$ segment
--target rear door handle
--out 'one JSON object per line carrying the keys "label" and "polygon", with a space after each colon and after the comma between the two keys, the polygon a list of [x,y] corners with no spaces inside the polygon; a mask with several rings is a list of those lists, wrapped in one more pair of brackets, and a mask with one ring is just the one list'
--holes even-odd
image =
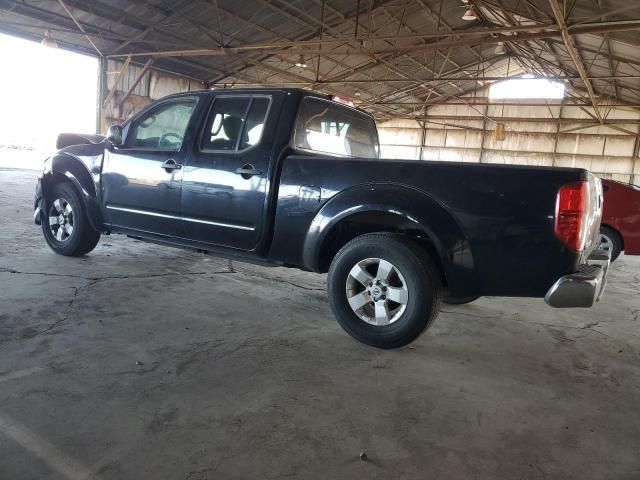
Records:
{"label": "rear door handle", "polygon": [[248,179],[253,176],[260,175],[262,174],[262,170],[258,169],[256,169],[253,165],[249,164],[246,164],[236,170],[236,173],[241,175],[243,178]]}
{"label": "rear door handle", "polygon": [[173,159],[169,159],[160,166],[168,172],[174,170],[178,170],[182,168],[182,165],[178,163]]}

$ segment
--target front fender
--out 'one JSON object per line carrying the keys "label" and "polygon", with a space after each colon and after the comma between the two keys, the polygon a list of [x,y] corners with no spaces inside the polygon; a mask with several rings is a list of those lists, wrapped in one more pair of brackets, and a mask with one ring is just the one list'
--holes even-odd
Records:
{"label": "front fender", "polygon": [[106,231],[100,207],[96,184],[99,178],[100,166],[100,158],[93,156],[80,158],[60,151],[45,162],[45,168],[40,181],[43,198],[47,199],[47,193],[59,178],[59,176],[63,176],[73,184],[85,205],[89,222],[94,229],[101,232]]}
{"label": "front fender", "polygon": [[474,262],[471,250],[463,231],[447,208],[432,197],[417,189],[403,185],[386,183],[364,185],[348,189],[332,197],[317,213],[311,223],[306,236],[303,249],[303,262],[306,269],[318,271],[320,255],[323,243],[340,222],[347,220],[351,215],[368,212],[378,212],[395,215],[410,223],[427,236],[438,253],[451,289],[456,291],[457,279],[464,283],[474,283],[470,278],[473,274]]}

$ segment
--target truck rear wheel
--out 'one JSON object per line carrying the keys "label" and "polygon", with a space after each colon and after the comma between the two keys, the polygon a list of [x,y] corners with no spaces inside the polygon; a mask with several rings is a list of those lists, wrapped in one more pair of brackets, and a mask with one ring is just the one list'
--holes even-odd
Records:
{"label": "truck rear wheel", "polygon": [[89,223],[84,205],[73,187],[68,183],[56,183],[47,196],[41,224],[44,236],[50,248],[57,254],[68,256],[81,256],[93,250],[99,241],[100,233],[94,230]]}
{"label": "truck rear wheel", "polygon": [[418,337],[437,318],[443,295],[443,289],[440,276],[429,255],[410,239],[384,233],[374,233],[360,236],[350,241],[336,255],[330,267],[328,278],[328,292],[330,304],[338,322],[346,332],[359,341],[378,348],[397,348],[408,344]]}

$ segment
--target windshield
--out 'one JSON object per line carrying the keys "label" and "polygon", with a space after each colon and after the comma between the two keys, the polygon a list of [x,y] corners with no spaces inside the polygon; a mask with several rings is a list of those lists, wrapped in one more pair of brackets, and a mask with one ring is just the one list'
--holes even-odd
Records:
{"label": "windshield", "polygon": [[316,98],[307,97],[303,99],[296,123],[296,129],[294,139],[295,148],[303,150],[341,156],[368,158],[379,158],[378,136],[374,120],[369,116],[354,109]]}

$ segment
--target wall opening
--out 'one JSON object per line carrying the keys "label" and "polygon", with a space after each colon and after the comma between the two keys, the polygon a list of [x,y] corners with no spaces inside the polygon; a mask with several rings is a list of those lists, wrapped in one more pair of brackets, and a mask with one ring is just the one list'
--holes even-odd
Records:
{"label": "wall opening", "polygon": [[0,165],[21,168],[42,168],[42,162],[55,148],[55,140],[60,132],[94,133],[96,129],[96,115],[98,76],[98,59],[92,57],[6,35],[0,34],[0,49],[3,63],[0,78],[0,103],[3,113],[0,117]]}
{"label": "wall opening", "polygon": [[563,83],[551,81],[545,78],[536,78],[532,77],[519,77],[497,82],[491,85],[489,89],[489,98],[494,100],[503,99],[563,99],[565,92],[565,86]]}

